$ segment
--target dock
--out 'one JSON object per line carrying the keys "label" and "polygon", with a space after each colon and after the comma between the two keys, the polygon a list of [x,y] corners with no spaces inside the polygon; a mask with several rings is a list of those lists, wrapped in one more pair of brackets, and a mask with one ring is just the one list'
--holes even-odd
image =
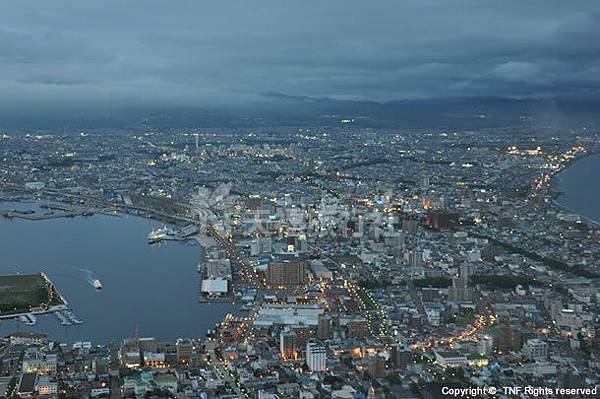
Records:
{"label": "dock", "polygon": [[67,326],[76,324],[82,324],[83,322],[82,320],[75,316],[73,312],[70,310],[63,310],[59,311],[56,311],[55,314],[59,320],[60,324],[64,326]]}
{"label": "dock", "polygon": [[33,211],[24,211],[12,209],[7,210],[3,210],[1,213],[2,216],[9,219],[15,218],[33,221],[46,220],[52,219],[73,217],[82,216],[90,216],[94,214],[92,211],[86,210],[69,210],[58,212],[51,211],[42,213],[37,213]]}

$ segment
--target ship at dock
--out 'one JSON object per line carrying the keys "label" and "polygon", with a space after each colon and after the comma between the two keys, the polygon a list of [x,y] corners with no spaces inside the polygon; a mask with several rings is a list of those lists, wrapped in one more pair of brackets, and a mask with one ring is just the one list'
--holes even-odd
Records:
{"label": "ship at dock", "polygon": [[172,229],[165,226],[162,227],[164,228],[155,229],[151,230],[147,237],[149,245],[150,244],[160,242],[160,241],[172,238],[175,236],[175,231]]}

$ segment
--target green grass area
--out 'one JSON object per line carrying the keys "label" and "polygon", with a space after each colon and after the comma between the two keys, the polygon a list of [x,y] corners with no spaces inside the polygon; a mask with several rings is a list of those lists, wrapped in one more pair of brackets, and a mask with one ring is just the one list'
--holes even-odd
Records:
{"label": "green grass area", "polygon": [[0,315],[8,315],[18,313],[28,312],[34,307],[46,307],[63,303],[55,288],[40,274],[34,275],[12,275],[0,276]]}

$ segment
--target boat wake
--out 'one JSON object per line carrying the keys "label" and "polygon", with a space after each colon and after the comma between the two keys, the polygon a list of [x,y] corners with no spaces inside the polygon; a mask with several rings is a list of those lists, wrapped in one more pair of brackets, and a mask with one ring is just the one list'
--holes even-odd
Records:
{"label": "boat wake", "polygon": [[83,273],[86,281],[90,285],[98,290],[102,289],[102,285],[99,279],[96,278],[91,270],[88,269],[78,268],[79,271]]}

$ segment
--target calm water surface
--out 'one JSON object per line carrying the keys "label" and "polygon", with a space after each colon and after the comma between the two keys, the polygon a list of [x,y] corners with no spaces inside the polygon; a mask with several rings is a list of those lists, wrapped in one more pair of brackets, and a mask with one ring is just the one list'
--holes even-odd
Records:
{"label": "calm water surface", "polygon": [[593,221],[600,222],[600,154],[595,154],[574,162],[566,169],[557,176],[560,189],[562,193],[557,200],[558,203],[564,206],[574,213],[578,214]]}
{"label": "calm water surface", "polygon": [[[198,304],[200,279],[196,269],[200,256],[200,246],[175,242],[159,246],[149,246],[145,240],[150,229],[161,226],[158,222],[125,215],[118,217],[96,215],[92,217],[30,221],[18,219],[8,220],[0,217],[0,274],[44,271],[68,300],[76,315],[85,321],[78,326],[61,326],[55,316],[38,316],[38,322],[33,328],[13,320],[0,322],[0,334],[4,335],[16,330],[48,332],[52,338],[69,341],[84,340],[103,343],[133,336],[136,327],[142,336],[153,336],[159,339],[170,339],[201,336],[227,313],[236,310],[232,304]],[[0,202],[0,209],[20,208],[37,209],[35,204]],[[96,291],[89,283],[90,275],[102,282],[104,290]]]}

